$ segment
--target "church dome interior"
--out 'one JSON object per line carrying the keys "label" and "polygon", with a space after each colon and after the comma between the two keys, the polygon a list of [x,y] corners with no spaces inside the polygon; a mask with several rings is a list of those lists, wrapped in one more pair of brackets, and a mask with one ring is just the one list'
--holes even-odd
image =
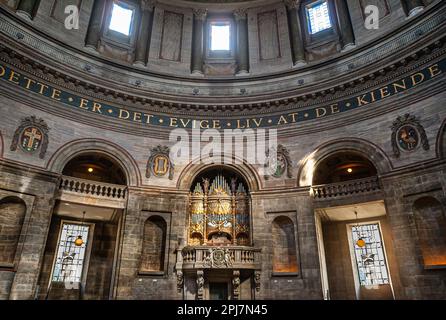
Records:
{"label": "church dome interior", "polygon": [[433,0],[0,0],[0,300],[446,300],[446,36],[446,1]]}

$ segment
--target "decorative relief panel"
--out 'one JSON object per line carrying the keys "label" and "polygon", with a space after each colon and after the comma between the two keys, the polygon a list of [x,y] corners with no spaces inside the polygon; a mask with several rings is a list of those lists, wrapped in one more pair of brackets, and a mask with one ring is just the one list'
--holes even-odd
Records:
{"label": "decorative relief panel", "polygon": [[280,48],[278,27],[277,12],[276,10],[271,10],[273,11],[263,12],[258,14],[257,16],[259,40],[259,51],[261,60],[275,59],[281,57]]}
{"label": "decorative relief panel", "polygon": [[175,61],[180,61],[181,59],[182,32],[183,26],[183,16],[184,15],[168,11],[164,11],[163,26],[160,55],[160,59]]}

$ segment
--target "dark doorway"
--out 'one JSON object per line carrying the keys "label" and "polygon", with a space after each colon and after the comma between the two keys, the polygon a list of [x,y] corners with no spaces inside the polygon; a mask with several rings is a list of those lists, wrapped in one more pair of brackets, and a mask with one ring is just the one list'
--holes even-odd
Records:
{"label": "dark doorway", "polygon": [[216,282],[215,283],[211,282],[210,284],[209,282],[209,292],[210,300],[228,300],[228,283]]}

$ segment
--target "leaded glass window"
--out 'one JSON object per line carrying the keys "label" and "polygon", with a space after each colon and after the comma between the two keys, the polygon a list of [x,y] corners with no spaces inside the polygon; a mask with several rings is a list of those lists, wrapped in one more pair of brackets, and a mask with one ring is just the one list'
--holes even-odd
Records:
{"label": "leaded glass window", "polygon": [[[81,279],[83,270],[89,231],[89,226],[70,223],[63,223],[57,249],[56,259],[53,272],[52,281],[69,282],[81,282]],[[83,244],[80,246],[75,246],[75,241],[80,234],[83,240]]]}
{"label": "leaded glass window", "polygon": [[309,30],[311,34],[314,34],[327,29],[330,29],[332,26],[329,15],[328,5],[327,1],[323,1],[306,7],[307,18],[309,22]]}
{"label": "leaded glass window", "polygon": [[[356,263],[360,285],[366,286],[384,284],[389,284],[389,278],[386,260],[384,252],[380,229],[378,223],[371,224],[363,224],[352,227],[352,237]],[[356,244],[359,238],[362,238],[365,242],[365,246],[361,247]]]}

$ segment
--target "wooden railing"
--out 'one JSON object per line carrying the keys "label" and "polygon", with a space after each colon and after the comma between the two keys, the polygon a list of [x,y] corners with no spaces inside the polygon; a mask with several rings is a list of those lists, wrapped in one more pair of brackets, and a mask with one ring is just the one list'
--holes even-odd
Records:
{"label": "wooden railing", "polygon": [[313,195],[314,199],[325,199],[336,198],[354,195],[364,193],[368,193],[380,190],[379,182],[377,177],[373,176],[362,179],[348,181],[337,183],[321,185],[314,186],[312,187]]}
{"label": "wooden railing", "polygon": [[107,199],[118,200],[124,200],[126,197],[126,186],[106,183],[82,179],[66,176],[62,176],[62,178],[59,187],[59,191],[64,192],[75,193],[80,195],[96,197]]}
{"label": "wooden railing", "polygon": [[211,246],[205,246],[195,247],[189,246],[182,249],[179,253],[181,256],[182,264],[181,269],[197,269],[218,268],[241,269],[256,269],[259,267],[260,259],[260,249],[256,248],[235,246],[221,246],[217,247]]}

